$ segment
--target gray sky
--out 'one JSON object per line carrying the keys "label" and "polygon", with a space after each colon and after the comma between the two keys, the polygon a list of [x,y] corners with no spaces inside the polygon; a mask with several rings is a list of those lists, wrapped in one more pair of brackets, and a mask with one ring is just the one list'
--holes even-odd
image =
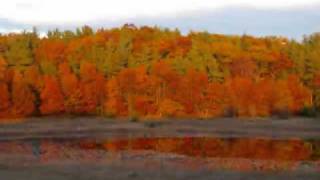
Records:
{"label": "gray sky", "polygon": [[43,32],[57,27],[63,29],[73,29],[78,26],[89,25],[96,27],[111,27],[120,26],[125,23],[133,23],[139,25],[146,25],[173,28],[179,28],[182,32],[186,33],[191,30],[200,31],[208,31],[213,33],[234,34],[249,34],[262,36],[269,35],[279,35],[299,39],[305,34],[310,34],[314,32],[320,31],[320,0],[158,0],[160,1],[152,0],[85,0],[5,0],[1,2],[0,11],[0,32],[4,33],[11,32],[18,32],[24,29],[30,29],[35,25]]}

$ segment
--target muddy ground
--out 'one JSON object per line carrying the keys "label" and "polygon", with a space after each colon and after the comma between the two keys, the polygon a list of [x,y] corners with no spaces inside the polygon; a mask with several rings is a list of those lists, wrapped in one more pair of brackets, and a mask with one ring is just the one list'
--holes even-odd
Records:
{"label": "muddy ground", "polygon": [[35,138],[52,137],[65,137],[69,138],[76,137],[94,137],[98,138],[111,137],[184,137],[188,136],[201,137],[270,137],[278,139],[299,138],[305,139],[310,138],[316,139],[320,138],[320,119],[295,118],[287,119],[234,119],[230,118],[206,120],[171,120],[149,121],[132,122],[122,119],[117,120],[109,119],[88,117],[78,118],[70,118],[62,117],[60,118],[52,117],[46,118],[35,118],[27,120],[21,123],[4,124],[0,124],[0,140],[9,140]]}

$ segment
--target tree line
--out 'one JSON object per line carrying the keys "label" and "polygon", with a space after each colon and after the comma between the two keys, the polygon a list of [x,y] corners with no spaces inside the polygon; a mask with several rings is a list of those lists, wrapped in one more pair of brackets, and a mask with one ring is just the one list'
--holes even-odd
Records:
{"label": "tree line", "polygon": [[314,34],[307,36],[300,42],[280,37],[255,37],[247,35],[237,36],[213,34],[205,32],[191,32],[187,35],[183,35],[177,30],[162,29],[157,27],[138,27],[128,24],[119,28],[94,30],[87,25],[74,31],[59,31],[58,29],[48,32],[46,37],[40,38],[36,31],[17,34],[0,35],[0,117],[4,119],[46,115],[62,115],[66,114],[107,116],[112,117],[134,117],[157,118],[167,117],[178,118],[190,117],[205,118],[226,116],[243,117],[266,117],[279,114],[286,114],[299,115],[304,112],[314,111],[320,109],[320,34]]}

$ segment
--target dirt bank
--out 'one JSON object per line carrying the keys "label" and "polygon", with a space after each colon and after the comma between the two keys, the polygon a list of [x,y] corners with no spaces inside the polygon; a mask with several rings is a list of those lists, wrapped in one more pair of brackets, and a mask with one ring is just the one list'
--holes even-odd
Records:
{"label": "dirt bank", "polygon": [[267,118],[268,119],[234,119],[230,118],[206,120],[194,120],[190,119],[182,120],[166,120],[154,121],[132,122],[124,120],[116,120],[90,117],[76,118],[47,117],[49,118],[37,118],[29,119],[21,123],[11,124],[0,124],[0,140],[7,140],[37,138],[49,137],[50,138],[59,138],[64,137],[68,138],[81,137],[107,138],[118,137],[184,137],[188,136],[197,137],[267,137],[279,139],[298,138],[306,139],[310,138],[315,139],[320,139],[320,120],[316,119],[295,118],[283,120]]}

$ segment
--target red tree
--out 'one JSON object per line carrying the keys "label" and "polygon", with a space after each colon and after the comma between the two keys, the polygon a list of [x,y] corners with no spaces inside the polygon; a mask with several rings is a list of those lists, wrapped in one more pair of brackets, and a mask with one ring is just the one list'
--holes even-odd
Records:
{"label": "red tree", "polygon": [[44,81],[44,87],[41,92],[41,103],[40,110],[42,114],[55,114],[60,113],[64,111],[64,98],[61,89],[57,80],[55,77],[46,75],[43,79]]}

